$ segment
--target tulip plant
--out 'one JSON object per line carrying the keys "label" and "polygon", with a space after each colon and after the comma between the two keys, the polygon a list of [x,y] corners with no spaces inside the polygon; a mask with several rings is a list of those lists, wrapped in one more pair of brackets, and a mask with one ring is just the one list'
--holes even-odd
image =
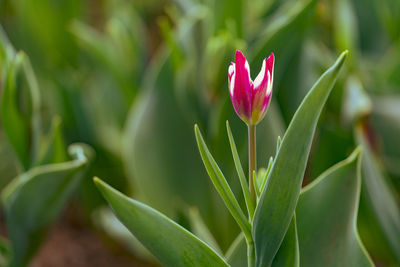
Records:
{"label": "tulip plant", "polygon": [[[101,238],[106,247],[122,247],[134,264],[138,258],[151,264],[157,259],[164,266],[334,266],[371,266],[370,257],[377,266],[400,266],[400,110],[400,1],[305,0],[277,1],[253,0],[130,1],[120,0],[101,0],[95,8],[86,1],[6,1],[0,4],[0,266],[20,267],[41,265],[49,253],[58,262],[71,257],[66,247],[79,245],[80,239],[70,239],[58,249],[51,244],[60,235],[65,236],[64,227],[51,227],[59,223],[68,227],[83,215],[84,221],[77,230],[85,232],[92,228],[109,238]],[[322,76],[310,91],[310,86],[333,62],[338,52],[347,49],[352,53],[345,54]],[[250,67],[261,69],[260,75],[250,77]],[[91,245],[79,251],[92,257]],[[79,209],[77,213],[63,212],[66,207]],[[107,207],[100,191],[110,204],[116,215]],[[127,226],[134,236],[117,219]]]}
{"label": "tulip plant", "polygon": [[[118,218],[159,261],[164,266],[299,266],[300,262],[304,266],[373,266],[372,262],[359,237],[356,225],[357,213],[360,190],[360,167],[361,149],[357,147],[348,158],[330,168],[310,184],[302,188],[303,177],[313,138],[319,117],[347,56],[348,52],[343,52],[334,64],[317,81],[306,96],[297,110],[282,140],[277,136],[276,154],[264,168],[257,170],[255,162],[256,156],[256,126],[265,115],[271,100],[275,57],[273,53],[263,61],[261,71],[254,81],[250,78],[250,67],[242,52],[236,51],[235,60],[228,68],[229,91],[234,109],[239,117],[246,123],[248,128],[249,160],[249,175],[246,179],[233,136],[228,121],[226,127],[233,158],[245,201],[247,211],[243,210],[220,168],[208,148],[198,126],[195,124],[195,134],[200,154],[207,172],[216,190],[240,228],[241,232],[224,255],[206,235],[196,236],[161,213],[142,203],[127,197],[98,178],[94,178],[94,182]],[[317,255],[313,249],[316,245],[319,249]]]}

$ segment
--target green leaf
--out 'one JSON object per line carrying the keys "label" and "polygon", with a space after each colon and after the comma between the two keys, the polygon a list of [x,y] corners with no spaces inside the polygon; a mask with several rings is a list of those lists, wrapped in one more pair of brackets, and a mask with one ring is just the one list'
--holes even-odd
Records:
{"label": "green leaf", "polygon": [[302,190],[296,210],[298,231],[300,248],[300,266],[374,266],[361,242],[357,229],[357,217],[361,183],[360,169],[361,159],[361,149],[358,148],[345,160],[337,164],[326,171],[312,183]]}
{"label": "green leaf", "polygon": [[36,251],[44,237],[48,226],[57,218],[68,199],[71,194],[80,182],[87,159],[84,152],[89,149],[82,145],[71,145],[69,150],[74,159],[68,162],[46,165],[35,167],[17,177],[2,191],[2,200],[5,210],[7,228],[11,243],[12,252],[11,266],[25,266]]}
{"label": "green leaf", "polygon": [[253,170],[253,181],[254,191],[256,195],[256,199],[258,200],[261,193],[260,186],[261,188],[260,178],[260,174],[265,174],[265,169],[260,168],[257,173],[255,172],[257,171]]}
{"label": "green leaf", "polygon": [[344,90],[345,90],[343,99],[342,110],[342,118],[345,123],[349,124],[357,121],[361,118],[365,117],[365,116],[370,114],[372,110],[372,104],[371,100],[365,91],[361,82],[356,76],[350,76],[347,80]]}
{"label": "green leaf", "polygon": [[[251,45],[249,51],[253,52],[250,58],[250,65],[253,66],[252,63],[256,64],[260,64],[269,51],[273,51],[278,58],[274,76],[274,82],[280,84],[281,79],[287,79],[286,75],[289,68],[293,63],[293,55],[299,52],[302,42],[306,35],[307,29],[311,24],[313,17],[309,15],[314,11],[316,0],[291,0],[289,1],[284,1],[267,19],[256,28],[254,35],[256,36],[255,40]],[[293,89],[291,89],[291,93],[294,94]],[[291,42],[286,41],[291,39]],[[281,91],[283,88],[279,88]]]}
{"label": "green leaf", "polygon": [[250,218],[253,218],[254,212],[254,205],[250,193],[248,185],[239,156],[233,136],[228,121],[226,121],[226,126],[232,154],[237,172],[239,177],[240,182],[246,205]]}
{"label": "green leaf", "polygon": [[[274,160],[272,156],[271,156],[267,165],[267,168],[263,176],[261,177],[260,178],[261,173],[259,173],[257,183],[258,181],[260,182],[259,189],[260,193],[259,193],[260,195],[263,191],[267,181],[268,176],[271,170],[272,166]],[[281,143],[281,138],[282,137],[278,136],[276,144],[276,147],[275,158],[278,153]],[[259,196],[258,197],[259,199]]]}
{"label": "green leaf", "polygon": [[[99,229],[105,233],[110,237],[120,243],[137,257],[144,260],[148,262],[157,262],[153,255],[145,248],[135,236],[131,234],[129,230],[120,222],[111,209],[106,206],[102,206],[102,207],[95,210],[91,217],[97,229]],[[94,189],[98,192],[97,188]]]}
{"label": "green leaf", "polygon": [[296,221],[296,214],[292,218],[291,222],[287,231],[284,239],[272,263],[272,267],[299,267],[300,261],[300,257],[298,237]]}
{"label": "green leaf", "polygon": [[267,184],[263,191],[258,205],[256,209],[253,224],[253,235],[255,243],[256,257],[256,266],[269,266],[278,250],[288,228],[295,209],[300,192],[304,173],[306,166],[308,156],[319,116],[330,93],[336,80],[338,74],[343,64],[348,53],[347,51],[342,53],[334,65],[323,74],[307,95],[296,112],[285,134],[281,143],[280,148],[268,177]]}
{"label": "green leaf", "polygon": [[163,38],[168,46],[169,46],[171,53],[171,59],[173,63],[175,70],[178,71],[182,67],[184,59],[183,52],[179,46],[178,39],[179,38],[174,38],[173,32],[173,28],[169,20],[169,18],[165,17],[163,17],[159,19],[158,24],[160,28]]}
{"label": "green leaf", "polygon": [[114,212],[119,219],[137,238],[160,262],[164,266],[171,266],[175,267],[182,266],[228,266],[224,260],[211,248],[192,234],[159,212],[139,202],[125,196],[102,181],[98,178],[94,178],[94,182],[104,197],[109,203]]}
{"label": "green leaf", "polygon": [[280,136],[278,136],[277,138],[276,151],[275,157],[277,155],[280,148],[281,144],[282,141]]}
{"label": "green leaf", "polygon": [[[368,133],[358,124],[355,131],[356,141],[362,146],[364,154],[362,162],[362,176],[363,180],[362,189],[362,197],[361,208],[364,212],[360,212],[360,226],[367,227],[365,235],[371,232],[373,238],[366,243],[367,247],[371,246],[375,248],[378,243],[378,248],[372,251],[379,251],[381,247],[389,248],[384,253],[396,258],[398,265],[400,262],[400,209],[396,198],[396,194],[391,187],[389,182],[384,175],[373,153],[368,140]],[[365,233],[361,232],[362,236]]]}
{"label": "green leaf", "polygon": [[67,161],[66,148],[63,137],[62,130],[61,118],[59,116],[55,116],[52,121],[51,130],[49,136],[46,138],[42,138],[43,142],[41,148],[42,149],[38,159],[38,163],[35,163],[36,166],[54,163],[59,163]]}
{"label": "green leaf", "polygon": [[[295,216],[293,216],[291,223],[283,241],[273,261],[272,266],[276,267],[281,266],[289,267],[290,266],[299,266],[299,249],[297,231]],[[233,242],[228,250],[226,254],[226,258],[231,267],[240,267],[247,266],[247,248],[246,241],[242,232]]]}
{"label": "green leaf", "polygon": [[10,59],[14,58],[16,52],[15,50],[10,43],[4,30],[2,26],[0,24],[0,76],[2,79],[5,71],[4,69],[7,65]]}
{"label": "green leaf", "polygon": [[236,36],[240,38],[243,36],[243,26],[244,21],[243,21],[245,9],[245,1],[241,0],[224,0],[220,1],[216,1],[212,9],[213,15],[214,21],[215,19],[214,26],[214,32],[218,32],[226,26],[227,22],[233,23],[233,27],[230,30],[234,31]]}
{"label": "green leaf", "polygon": [[14,149],[23,169],[26,170],[38,155],[41,132],[39,111],[40,105],[40,94],[37,82],[30,64],[29,60],[23,52],[18,52],[16,55],[12,56],[7,64],[4,79],[4,83],[1,102],[1,118],[3,128],[11,144]]}
{"label": "green leaf", "polygon": [[208,174],[214,185],[216,189],[220,195],[228,209],[242,230],[246,237],[251,239],[251,227],[239,205],[222,172],[214,159],[208,149],[197,125],[196,124],[194,128],[199,151]]}
{"label": "green leaf", "polygon": [[0,239],[0,266],[8,266],[8,264],[10,257],[10,246],[8,240],[4,239],[1,236]]}
{"label": "green leaf", "polygon": [[357,16],[355,11],[353,7],[352,1],[348,0],[337,0],[333,2],[334,15],[333,24],[333,31],[334,39],[336,47],[340,52],[340,50],[349,49],[353,53],[349,58],[349,65],[354,65],[354,60],[358,53],[357,49],[359,45],[358,44],[358,33]]}
{"label": "green leaf", "polygon": [[272,167],[273,163],[273,157],[270,157],[267,167],[267,169],[263,178],[262,177],[262,182],[260,186],[260,192],[264,192],[263,191],[267,182],[268,177]]}
{"label": "green leaf", "polygon": [[[116,82],[117,88],[122,96],[121,105],[127,110],[135,96],[137,89],[130,78],[141,70],[137,70],[138,58],[140,54],[145,52],[139,49],[139,47],[134,47],[133,32],[135,30],[129,28],[134,24],[124,22],[122,18],[114,17],[109,20],[106,25],[105,34],[101,33],[95,28],[78,21],[73,21],[70,26],[70,29],[77,39],[77,41],[82,47],[96,62],[96,64],[106,70],[109,76]],[[128,61],[124,60],[128,56],[131,60]],[[136,34],[141,31],[137,30]]]}
{"label": "green leaf", "polygon": [[[189,205],[198,207],[209,225],[211,220],[210,203],[203,199],[214,200],[215,193],[210,192],[210,185],[200,159],[199,154],[194,148],[196,144],[192,130],[193,124],[188,122],[184,116],[183,110],[179,108],[173,89],[174,85],[173,81],[172,62],[165,51],[161,51],[157,58],[147,71],[142,94],[137,97],[129,112],[125,127],[122,143],[122,153],[125,169],[128,177],[135,190],[135,196],[138,200],[147,202],[153,207],[171,217],[176,213],[175,206],[170,203],[171,198],[178,198]],[[231,217],[219,201],[218,206],[222,206],[219,220],[227,221],[226,219]],[[223,232],[220,228],[218,233]]]}
{"label": "green leaf", "polygon": [[[69,1],[61,2],[56,5],[50,2],[44,1],[31,2],[27,1],[15,1],[10,3],[13,11],[13,15],[17,22],[16,28],[9,28],[15,31],[18,27],[18,36],[17,41],[22,48],[30,55],[36,67],[38,65],[45,70],[45,74],[48,78],[69,63],[76,63],[77,55],[77,50],[72,41],[70,34],[66,32],[71,19],[82,13],[85,4],[78,0],[71,0]],[[46,23],[43,23],[43,18],[46,18]]]}
{"label": "green leaf", "polygon": [[382,152],[383,162],[387,171],[395,175],[400,176],[400,142],[397,141],[400,133],[400,94],[387,94],[381,96],[375,95],[372,97],[373,101],[373,108],[371,116],[371,120],[373,128],[380,137],[380,143]]}
{"label": "green leaf", "polygon": [[[267,176],[268,170],[262,167],[260,168],[259,168],[257,173],[255,181],[255,185],[257,197],[258,200],[262,191],[262,188],[264,180]],[[272,159],[272,157],[269,158]],[[272,162],[271,163],[272,165]]]}
{"label": "green leaf", "polygon": [[219,246],[218,243],[210,231],[207,227],[197,207],[190,207],[188,211],[188,217],[190,224],[190,229],[198,238],[202,240],[212,248],[219,254],[222,255],[222,251]]}
{"label": "green leaf", "polygon": [[225,257],[231,267],[241,267],[246,266],[248,265],[247,256],[247,246],[245,238],[242,232],[237,237],[233,242],[226,253]]}

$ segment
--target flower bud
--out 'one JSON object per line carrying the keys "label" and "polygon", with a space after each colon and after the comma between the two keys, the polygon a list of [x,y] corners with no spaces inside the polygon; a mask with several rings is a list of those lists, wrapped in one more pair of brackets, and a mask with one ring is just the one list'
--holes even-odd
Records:
{"label": "flower bud", "polygon": [[235,63],[231,63],[228,69],[229,90],[232,103],[235,110],[239,117],[248,125],[255,125],[262,120],[266,113],[272,96],[273,79],[274,59],[274,54],[272,53],[268,58],[264,59],[261,70],[253,82],[250,76],[250,68],[246,58],[241,51],[237,50],[235,56]]}

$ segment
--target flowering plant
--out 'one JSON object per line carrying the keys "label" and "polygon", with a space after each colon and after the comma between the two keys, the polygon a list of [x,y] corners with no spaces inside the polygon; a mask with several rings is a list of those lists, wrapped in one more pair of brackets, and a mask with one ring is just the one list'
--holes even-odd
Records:
{"label": "flowering plant", "polygon": [[[301,186],[307,160],[319,116],[336,80],[338,74],[348,54],[344,52],[332,67],[327,70],[316,83],[304,99],[293,118],[282,140],[278,139],[276,154],[263,172],[256,170],[251,154],[255,153],[255,132],[249,131],[249,171],[248,181],[245,177],[232,133],[227,121],[227,131],[233,157],[248,211],[243,211],[237,199],[220,168],[207,147],[199,128],[195,124],[195,133],[198,146],[204,165],[215,188],[239,226],[242,232],[236,239],[227,253],[223,256],[211,242],[205,242],[157,211],[144,204],[125,196],[102,181],[98,177],[93,180],[119,219],[158,260],[165,266],[299,266],[300,258],[309,264],[320,265],[327,261],[345,266],[371,266],[372,262],[363,247],[356,231],[335,240],[335,246],[344,247],[344,250],[334,250],[318,256],[306,254],[300,255],[299,248],[309,241],[327,245],[331,240],[326,236],[322,236],[317,233],[330,226],[324,222],[329,213],[343,212],[343,207],[339,207],[337,203],[328,200],[331,194],[326,185],[337,187],[339,193],[351,187],[348,197],[343,199],[343,203],[346,207],[343,217],[355,220],[356,202],[352,201],[359,198],[360,178],[359,167],[360,149],[356,149],[348,158],[326,171],[314,182],[302,190]],[[229,90],[235,111],[250,128],[255,126],[265,114],[271,97],[273,76],[274,54],[264,61],[261,74],[252,83],[250,76],[248,63],[241,52],[237,50],[235,61],[228,69]],[[312,208],[320,217],[313,221],[309,221],[308,209]],[[327,200],[323,206],[312,200],[322,195]],[[347,227],[344,223],[341,227]]]}
{"label": "flowering plant", "polygon": [[[209,1],[100,1],[95,9],[85,1],[39,1],[19,0],[0,3],[0,215],[0,266],[20,267],[49,265],[53,266],[72,261],[77,266],[125,266],[126,260],[135,265],[157,265],[151,253],[165,266],[269,266],[371,266],[370,257],[379,266],[398,266],[400,262],[400,182],[400,148],[399,45],[400,21],[398,0],[374,1],[318,0],[272,1],[213,0]],[[310,91],[311,84],[334,62],[337,51],[351,50],[322,76]],[[119,218],[108,208],[96,184]],[[118,218],[129,228],[136,238],[119,222]],[[93,175],[104,178],[93,183]],[[342,74],[335,82],[339,68]]]}

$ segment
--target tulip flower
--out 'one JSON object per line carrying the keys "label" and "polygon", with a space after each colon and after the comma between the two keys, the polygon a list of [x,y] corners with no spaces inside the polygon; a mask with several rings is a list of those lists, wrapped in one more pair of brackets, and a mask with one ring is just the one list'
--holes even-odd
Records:
{"label": "tulip flower", "polygon": [[250,76],[250,68],[248,63],[242,52],[237,49],[235,56],[235,63],[231,63],[228,69],[229,91],[232,103],[235,111],[242,120],[248,125],[249,157],[249,189],[254,202],[256,202],[255,190],[254,186],[253,176],[256,171],[256,124],[262,120],[266,113],[271,100],[273,83],[274,57],[273,53],[267,58],[263,60],[262,68],[260,72],[253,82]]}
{"label": "tulip flower", "polygon": [[273,80],[274,60],[274,55],[273,53],[267,58],[263,60],[263,64],[260,72],[253,82],[250,76],[250,68],[246,59],[241,51],[237,50],[235,56],[235,63],[231,63],[228,70],[229,90],[231,99],[234,109],[240,118],[248,125],[255,125],[261,121],[266,114],[272,95]]}

